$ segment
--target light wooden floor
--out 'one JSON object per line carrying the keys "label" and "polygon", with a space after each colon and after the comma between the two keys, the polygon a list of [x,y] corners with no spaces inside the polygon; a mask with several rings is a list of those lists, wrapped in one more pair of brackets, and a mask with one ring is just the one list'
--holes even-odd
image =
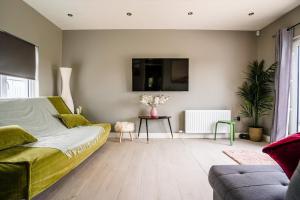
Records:
{"label": "light wooden floor", "polygon": [[76,169],[49,189],[33,200],[123,200],[212,200],[212,190],[208,182],[207,176],[209,169],[212,165],[225,164],[237,164],[221,152],[222,150],[229,149],[251,149],[260,151],[264,143],[254,143],[242,140],[237,140],[231,148],[228,144],[230,141],[221,139],[216,141],[205,139],[151,139],[148,145],[144,139],[136,140],[132,142],[124,140],[120,145],[117,140],[110,139],[110,141],[95,153],[87,160]]}

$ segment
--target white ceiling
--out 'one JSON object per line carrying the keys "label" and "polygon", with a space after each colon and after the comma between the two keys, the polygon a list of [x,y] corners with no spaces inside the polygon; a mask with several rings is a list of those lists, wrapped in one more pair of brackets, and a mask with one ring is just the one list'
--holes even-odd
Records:
{"label": "white ceiling", "polygon": [[[23,0],[28,4],[63,30],[92,29],[192,29],[215,30],[259,30],[261,29],[300,4],[300,0]],[[255,15],[249,17],[248,12],[255,11]],[[132,16],[128,17],[125,12],[133,12]],[[192,16],[186,15],[190,10],[194,13]],[[71,18],[66,15],[71,12],[74,16]]]}

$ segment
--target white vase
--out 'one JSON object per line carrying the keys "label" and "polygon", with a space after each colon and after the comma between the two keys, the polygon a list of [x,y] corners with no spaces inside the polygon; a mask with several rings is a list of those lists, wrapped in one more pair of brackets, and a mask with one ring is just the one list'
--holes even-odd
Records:
{"label": "white vase", "polygon": [[60,95],[72,113],[74,113],[74,105],[73,100],[71,95],[70,84],[70,80],[71,76],[72,68],[64,67],[60,67],[60,71],[62,84],[61,95]]}

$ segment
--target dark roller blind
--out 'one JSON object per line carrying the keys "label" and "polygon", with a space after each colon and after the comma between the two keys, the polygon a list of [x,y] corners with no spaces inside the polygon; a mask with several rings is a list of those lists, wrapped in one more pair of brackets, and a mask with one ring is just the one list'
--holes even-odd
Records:
{"label": "dark roller blind", "polygon": [[30,79],[35,79],[36,64],[35,53],[35,45],[18,38],[9,34],[5,32],[0,31],[0,74],[8,75]]}

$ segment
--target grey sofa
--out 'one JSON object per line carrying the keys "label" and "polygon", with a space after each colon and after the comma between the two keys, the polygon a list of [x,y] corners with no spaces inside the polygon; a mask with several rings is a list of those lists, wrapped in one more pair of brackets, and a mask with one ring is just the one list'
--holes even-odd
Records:
{"label": "grey sofa", "polygon": [[209,182],[213,189],[214,200],[300,200],[300,166],[299,164],[290,181],[279,166],[271,165],[220,165],[218,166],[212,166],[209,172]]}

